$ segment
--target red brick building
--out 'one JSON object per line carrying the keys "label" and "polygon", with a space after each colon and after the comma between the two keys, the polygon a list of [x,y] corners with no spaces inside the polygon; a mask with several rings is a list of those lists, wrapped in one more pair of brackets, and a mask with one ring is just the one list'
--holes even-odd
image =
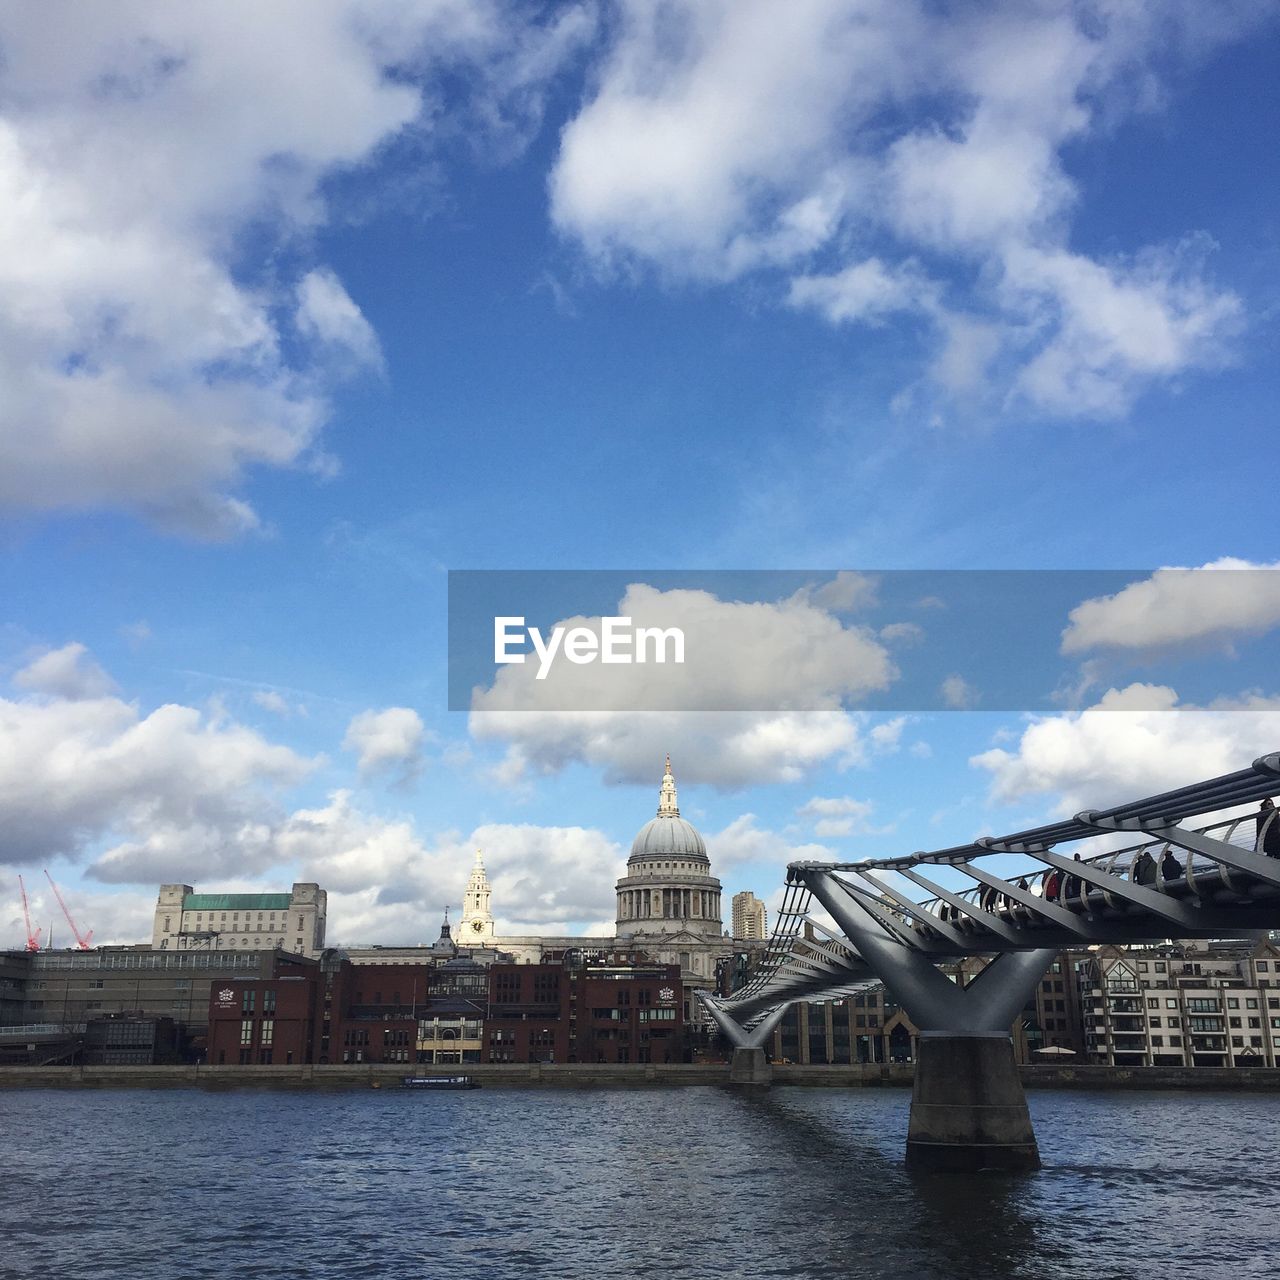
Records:
{"label": "red brick building", "polygon": [[214,985],[210,993],[208,1059],[211,1064],[402,1063],[479,1060],[481,1024],[487,987],[484,969],[464,958],[443,963],[425,958],[422,963],[353,965],[339,952],[328,952],[296,973],[261,979],[232,978]]}
{"label": "red brick building", "polygon": [[679,965],[650,964],[629,953],[587,957],[581,952],[569,951],[557,962],[533,965],[495,964],[489,970],[488,1012],[485,1020],[483,1062],[555,1062],[616,1063],[679,1062],[685,1058],[682,984]]}

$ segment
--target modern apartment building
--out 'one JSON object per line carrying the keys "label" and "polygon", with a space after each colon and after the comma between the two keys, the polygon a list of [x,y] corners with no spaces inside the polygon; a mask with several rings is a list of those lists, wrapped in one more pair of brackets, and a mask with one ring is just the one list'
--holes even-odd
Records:
{"label": "modern apartment building", "polygon": [[734,939],[763,940],[767,937],[767,914],[765,904],[750,891],[745,890],[732,897],[732,934]]}
{"label": "modern apartment building", "polygon": [[1280,947],[1271,942],[1188,942],[1145,948],[1102,947],[1079,963],[1078,975],[1087,1063],[1123,1066],[1172,1065],[1227,1067],[1280,1065]]}

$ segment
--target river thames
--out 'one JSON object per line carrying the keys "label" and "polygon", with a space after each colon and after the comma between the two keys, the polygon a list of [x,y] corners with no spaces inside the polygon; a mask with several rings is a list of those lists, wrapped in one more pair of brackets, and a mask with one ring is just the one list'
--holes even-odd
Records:
{"label": "river thames", "polygon": [[566,1277],[895,1277],[911,1280],[999,1277],[1112,1280],[1146,1277],[1275,1277],[1280,1095],[1031,1090],[1029,1098],[1045,1168],[1033,1175],[910,1175],[902,1168],[909,1090],[780,1088],[752,1097],[719,1088],[492,1089],[455,1093],[154,1090],[0,1091],[0,1143],[4,1172],[0,1216],[0,1275],[16,1278],[281,1277]]}

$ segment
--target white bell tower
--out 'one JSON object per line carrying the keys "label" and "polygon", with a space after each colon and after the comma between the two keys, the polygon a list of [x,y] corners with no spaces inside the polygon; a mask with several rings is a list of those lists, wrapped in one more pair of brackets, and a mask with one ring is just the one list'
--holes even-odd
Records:
{"label": "white bell tower", "polygon": [[494,923],[491,911],[491,891],[483,861],[482,852],[477,848],[474,863],[464,894],[463,911],[460,926],[457,931],[456,941],[459,946],[488,944],[494,937]]}

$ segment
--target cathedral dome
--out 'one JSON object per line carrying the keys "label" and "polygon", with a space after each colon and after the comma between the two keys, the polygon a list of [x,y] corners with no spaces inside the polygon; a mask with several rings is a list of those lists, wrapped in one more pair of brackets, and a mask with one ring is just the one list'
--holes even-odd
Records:
{"label": "cathedral dome", "polygon": [[[624,875],[617,882],[617,938],[625,941],[637,938],[679,940],[679,946],[721,940],[721,882],[713,876],[704,840],[694,826],[680,816],[669,756],[662,782],[657,815],[641,828],[634,840]],[[681,965],[688,968],[691,956],[682,952],[660,953],[668,964],[678,955]],[[713,970],[706,966],[702,971],[708,977]]]}
{"label": "cathedral dome", "polygon": [[668,756],[661,788],[658,812],[637,834],[632,844],[629,862],[645,861],[656,858],[680,857],[708,861],[705,842],[694,826],[679,815],[675,784]]}
{"label": "cathedral dome", "polygon": [[675,856],[707,860],[705,843],[699,832],[687,821],[677,816],[659,816],[649,821],[636,835],[631,848],[631,859],[644,859]]}

